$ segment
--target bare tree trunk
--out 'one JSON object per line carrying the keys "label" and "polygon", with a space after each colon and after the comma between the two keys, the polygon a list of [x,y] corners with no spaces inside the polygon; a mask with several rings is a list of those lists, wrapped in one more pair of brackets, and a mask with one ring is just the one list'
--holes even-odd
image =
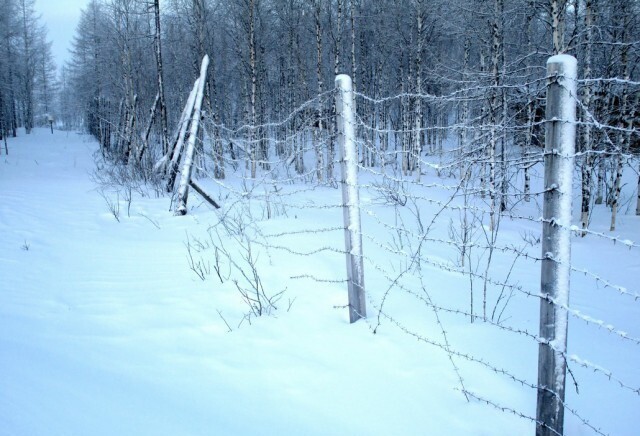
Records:
{"label": "bare tree trunk", "polygon": [[125,133],[125,145],[124,143],[125,149],[124,163],[131,163],[132,157],[135,157],[136,153],[136,144],[134,140],[135,134],[136,118],[137,102],[138,96],[134,95],[129,111]]}
{"label": "bare tree trunk", "polygon": [[420,183],[421,173],[421,166],[422,128],[422,103],[420,95],[422,92],[422,73],[423,47],[424,15],[423,0],[417,0],[415,5],[416,9],[416,32],[417,46],[415,55],[416,89],[418,96],[415,100],[414,104],[415,120],[414,119],[415,127],[414,142],[412,148],[413,158],[415,161],[416,177],[416,181]]}
{"label": "bare tree trunk", "polygon": [[[583,230],[587,229],[589,225],[590,208],[592,195],[591,191],[593,166],[591,127],[590,123],[585,123],[583,129],[583,146],[584,154],[581,174],[582,178],[581,221],[581,226]],[[593,0],[585,0],[584,23],[584,42],[585,46],[584,63],[584,79],[591,79],[592,56],[593,48],[592,40],[593,8]],[[590,111],[591,107],[592,91],[591,84],[587,81],[584,88],[583,101],[583,107]],[[583,231],[581,234],[584,237],[587,233]],[[586,118],[586,114],[584,114],[582,119]]]}
{"label": "bare tree trunk", "polygon": [[[501,114],[500,124],[502,131],[500,137],[500,159],[501,169],[500,192],[500,212],[506,212],[508,204],[508,195],[509,179],[507,157],[507,130],[508,115],[507,92],[503,86],[500,90],[502,111]],[[500,0],[498,5],[499,35],[500,51],[499,51],[501,70],[501,76],[500,83],[504,84],[506,77],[506,45],[504,39],[504,0]]]}
{"label": "bare tree trunk", "polygon": [[357,68],[356,59],[356,43],[355,20],[355,7],[357,0],[350,0],[350,17],[351,57],[351,76],[353,85],[353,90],[356,91],[357,90],[356,83]]}
{"label": "bare tree trunk", "polygon": [[254,127],[256,123],[257,85],[256,45],[255,30],[255,0],[249,0],[249,62],[251,78],[250,109],[250,119],[251,125],[249,141],[251,156],[251,178],[256,178],[257,148]]}
{"label": "bare tree trunk", "polygon": [[192,120],[192,115],[199,86],[199,79],[197,79],[189,96],[178,125],[178,130],[172,149],[164,158],[171,160],[167,163],[166,172],[167,182],[166,191],[172,193],[182,152],[183,146],[187,133],[189,127]]}
{"label": "bare tree trunk", "polygon": [[133,157],[132,152],[135,122],[135,117],[137,102],[137,97],[134,86],[134,75],[131,50],[132,34],[131,25],[132,15],[129,9],[130,4],[126,2],[120,2],[117,6],[115,13],[116,28],[120,52],[120,59],[123,65],[122,78],[125,94],[125,120],[123,140],[124,153],[123,157],[126,164]]}
{"label": "bare tree trunk", "polygon": [[[357,77],[356,48],[356,34],[355,17],[356,11],[355,11],[357,0],[349,0],[349,9],[350,31],[350,40],[351,74],[352,84],[354,92],[358,89],[356,85],[359,79]],[[370,161],[369,157],[370,151],[366,144],[360,144],[359,140],[357,144],[357,154],[362,156],[361,161],[363,166],[369,166]],[[358,130],[356,126],[356,135]]]}
{"label": "bare tree trunk", "polygon": [[[303,57],[300,45],[300,39],[299,34],[296,34],[294,40],[294,51],[296,54],[296,65],[298,73],[298,76],[295,81],[300,85],[302,85],[300,94],[301,101],[307,101],[309,97],[307,80],[304,71],[304,64]],[[300,174],[304,174],[305,170],[304,159],[304,153],[306,146],[306,140],[305,135],[297,141],[298,149],[296,152],[296,171]],[[306,114],[307,110],[305,109],[304,113]],[[266,155],[266,149],[265,151],[265,157]]]}
{"label": "bare tree trunk", "polygon": [[[321,17],[321,0],[314,0],[314,15],[316,46],[316,67],[317,89],[318,96],[322,95],[323,91],[322,64],[322,40]],[[314,131],[314,149],[316,157],[316,175],[318,183],[321,183],[323,179],[323,173],[324,159],[322,145],[320,142],[320,136],[323,130],[322,109],[322,102],[318,100],[316,111],[317,122]]]}
{"label": "bare tree trunk", "polygon": [[154,102],[150,111],[149,119],[142,143],[138,152],[136,159],[138,163],[142,163],[143,156],[147,148],[151,130],[155,120],[157,113],[158,106],[160,99],[160,94],[157,92]]}
{"label": "bare tree trunk", "polygon": [[[458,116],[458,150],[457,155],[460,168],[460,179],[463,180],[466,171],[463,159],[465,155],[467,147],[467,137],[468,139],[467,129],[469,126],[469,113],[468,92],[465,88],[462,98],[463,99]],[[470,37],[466,36],[464,41],[463,60],[463,84],[466,78],[468,72],[470,53]]]}
{"label": "bare tree trunk", "polygon": [[[195,25],[193,26],[194,30],[195,45],[195,55],[193,59],[196,72],[200,71],[201,61],[207,53],[205,46],[206,41],[205,37],[206,33],[206,12],[204,0],[192,0],[192,6],[194,17]],[[204,147],[204,129],[197,129],[198,136],[196,139],[195,148],[196,154],[194,159],[197,161],[196,171],[199,175],[202,168],[206,171],[207,162],[205,158]],[[209,83],[204,83],[205,95],[209,90]],[[208,96],[212,95],[209,91]],[[206,100],[205,104],[210,103]],[[210,109],[209,105],[206,109]]]}
{"label": "bare tree trunk", "polygon": [[[535,104],[534,98],[531,92],[531,86],[527,84],[526,98],[528,98],[527,105],[527,127],[523,144],[524,150],[523,156],[524,164],[523,170],[524,174],[524,201],[529,203],[530,199],[531,178],[529,169],[534,165],[529,162],[531,155],[531,147],[532,145]],[[527,53],[533,53],[532,30],[532,24],[535,13],[535,4],[533,0],[529,0],[526,29],[527,47]],[[527,58],[526,65],[526,75],[527,81],[531,79],[531,63]]]}
{"label": "bare tree trunk", "polygon": [[[155,33],[154,37],[155,53],[157,69],[158,91],[160,120],[162,133],[162,153],[167,155],[169,146],[168,139],[167,110],[165,100],[162,56],[161,35],[160,10],[159,5],[159,0],[154,0]],[[145,144],[147,144],[147,139],[145,139]]]}
{"label": "bare tree trunk", "polygon": [[343,9],[343,0],[337,0],[336,34],[334,38],[335,42],[334,61],[334,75],[337,76],[340,72],[340,62],[342,39],[342,31]]}
{"label": "bare tree trunk", "polygon": [[[481,198],[485,198],[487,191],[487,162],[489,153],[486,146],[483,146],[481,153],[482,155],[480,169],[480,182],[481,190],[480,192]],[[482,75],[486,72],[486,53],[481,48],[480,53],[480,71]],[[486,105],[482,104],[480,111],[480,119],[483,124],[485,121],[487,110]],[[477,143],[480,137],[484,137],[484,133],[477,129],[475,135],[474,143]]]}
{"label": "bare tree trunk", "polygon": [[[406,93],[408,93],[411,81],[410,72],[408,78],[404,78],[404,69],[401,65],[400,72],[401,74],[402,92],[403,95],[401,99],[402,105],[402,135],[401,139],[402,143],[402,171],[405,176],[409,175],[411,171],[411,161],[410,154],[411,136],[410,113],[410,100]],[[400,64],[404,66],[404,62],[402,59]]]}
{"label": "bare tree trunk", "polygon": [[209,62],[209,58],[206,54],[202,61],[200,76],[198,82],[198,86],[191,121],[189,138],[186,151],[177,198],[176,209],[175,211],[176,215],[185,215],[187,212],[186,203],[187,205],[188,190],[191,178],[193,165],[193,160],[195,151],[195,147],[201,114],[202,101],[204,96],[206,83],[207,70]]}
{"label": "bare tree trunk", "polygon": [[[628,132],[621,131],[618,135],[618,140],[616,162],[616,170],[613,188],[611,210],[612,208],[610,230],[614,231],[616,227],[616,222],[619,205],[624,162],[624,156],[629,153],[630,143],[630,132],[633,127],[633,117],[629,110],[628,93],[628,85],[624,84],[622,92],[620,120],[619,124],[622,129],[628,129]],[[628,30],[629,25],[627,11],[627,1],[622,1],[620,14],[622,33],[621,64],[623,72],[623,80],[627,83],[630,79],[629,58],[629,44],[627,44]]]}
{"label": "bare tree trunk", "polygon": [[123,145],[124,141],[125,127],[127,123],[126,118],[126,114],[124,106],[124,99],[121,99],[119,103],[118,110],[118,124],[116,134],[116,146],[115,153],[118,154],[122,152]]}
{"label": "bare tree trunk", "polygon": [[490,228],[493,232],[496,227],[497,195],[496,166],[496,152],[498,137],[498,132],[495,130],[498,123],[498,114],[499,88],[501,84],[499,70],[500,63],[501,43],[500,33],[501,31],[499,22],[502,5],[503,0],[495,0],[494,5],[494,18],[491,28],[492,45],[491,58],[491,67],[492,87],[489,105],[490,116],[489,120],[490,126],[490,131],[488,157],[489,163],[489,178],[490,212]]}
{"label": "bare tree trunk", "polygon": [[564,35],[565,23],[564,15],[566,11],[567,0],[551,0],[551,23],[553,51],[553,54],[563,53],[565,49]]}
{"label": "bare tree trunk", "polygon": [[[337,0],[337,5],[336,28],[334,33],[333,31],[334,53],[334,77],[337,77],[340,73],[340,65],[341,67],[340,57],[342,41],[343,0]],[[329,143],[327,161],[327,181],[333,183],[335,180],[334,173],[335,145],[335,141],[337,137],[337,133],[334,126],[335,123],[331,123],[332,134]],[[334,101],[333,108],[333,113],[337,114],[337,108]]]}

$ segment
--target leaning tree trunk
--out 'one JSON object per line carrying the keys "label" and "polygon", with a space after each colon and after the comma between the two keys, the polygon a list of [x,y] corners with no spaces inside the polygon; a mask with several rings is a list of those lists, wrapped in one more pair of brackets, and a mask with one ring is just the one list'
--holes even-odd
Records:
{"label": "leaning tree trunk", "polygon": [[155,166],[160,167],[166,163],[166,176],[167,180],[166,191],[171,193],[173,190],[179,164],[183,149],[183,145],[189,128],[191,123],[193,110],[199,87],[199,79],[197,79],[189,96],[178,125],[178,130],[173,145],[163,160]]}
{"label": "leaning tree trunk", "polygon": [[158,92],[155,97],[154,102],[150,111],[149,119],[142,143],[139,150],[137,155],[136,160],[140,165],[146,150],[149,146],[149,139],[151,130],[153,125],[156,118],[158,106],[160,101],[160,93]]}
{"label": "leaning tree trunk", "polygon": [[191,122],[188,142],[178,191],[175,215],[184,215],[188,212],[186,207],[187,203],[188,191],[193,169],[193,161],[195,152],[196,140],[198,135],[199,125],[201,114],[202,103],[206,82],[207,70],[209,62],[209,58],[206,54],[202,62],[200,75]]}
{"label": "leaning tree trunk", "polygon": [[132,157],[135,157],[136,151],[136,144],[134,141],[136,125],[136,118],[137,104],[138,98],[136,93],[133,97],[129,110],[125,130],[124,145],[125,149],[124,162],[127,163],[131,163]]}

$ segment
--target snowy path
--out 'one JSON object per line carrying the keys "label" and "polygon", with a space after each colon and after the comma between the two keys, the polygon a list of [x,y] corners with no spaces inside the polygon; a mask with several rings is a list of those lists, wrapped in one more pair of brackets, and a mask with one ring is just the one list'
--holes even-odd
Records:
{"label": "snowy path", "polygon": [[[134,228],[115,239],[114,227],[90,181],[88,172],[92,166],[90,143],[84,143],[76,134],[45,136],[41,130],[32,138],[17,141],[0,174],[2,189],[0,204],[0,232],[3,236],[1,253],[2,299],[1,315],[2,369],[1,380],[3,420],[10,420],[2,427],[16,434],[80,433],[111,413],[144,421],[144,416],[134,417],[135,409],[127,406],[132,386],[118,382],[119,374],[114,366],[126,364],[126,355],[114,355],[114,344],[127,340],[125,310],[143,311],[145,298],[150,297],[135,284],[147,279],[158,292],[158,286],[171,270],[160,259],[155,272],[143,269],[133,277],[137,255],[150,255],[137,249]],[[115,421],[109,424],[117,427],[128,423]],[[103,410],[105,403],[116,411]]]}
{"label": "snowy path", "polygon": [[[165,332],[178,317],[187,337],[202,335],[197,331],[188,332],[199,317],[175,293],[175,283],[184,276],[183,234],[177,229],[162,234],[142,216],[120,226],[108,212],[104,201],[95,190],[89,176],[93,166],[92,145],[75,134],[46,136],[42,130],[31,138],[16,141],[0,172],[0,232],[2,236],[0,266],[1,288],[0,373],[0,433],[7,431],[11,434],[178,434],[188,430],[174,416],[182,411],[185,417],[197,413],[197,406],[182,403],[183,398],[161,387],[169,376],[179,378],[186,375],[165,373],[167,362],[156,363],[155,359],[180,359],[180,348],[190,348],[181,331]],[[179,263],[170,253],[181,258]]]}

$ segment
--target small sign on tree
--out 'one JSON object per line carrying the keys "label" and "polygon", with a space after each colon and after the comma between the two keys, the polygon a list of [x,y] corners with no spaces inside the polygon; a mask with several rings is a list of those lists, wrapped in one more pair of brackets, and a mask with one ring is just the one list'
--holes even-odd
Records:
{"label": "small sign on tree", "polygon": [[51,132],[53,135],[53,127],[54,117],[50,114],[46,114],[45,116],[50,127]]}

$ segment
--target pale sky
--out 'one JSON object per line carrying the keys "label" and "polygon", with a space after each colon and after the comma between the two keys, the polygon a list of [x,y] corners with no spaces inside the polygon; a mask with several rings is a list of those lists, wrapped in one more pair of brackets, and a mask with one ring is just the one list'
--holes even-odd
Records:
{"label": "pale sky", "polygon": [[85,7],[89,0],[36,0],[35,4],[35,8],[38,13],[42,15],[42,23],[46,24],[48,31],[48,39],[53,42],[52,51],[58,69],[70,58],[69,51],[71,44],[80,16],[80,10]]}

